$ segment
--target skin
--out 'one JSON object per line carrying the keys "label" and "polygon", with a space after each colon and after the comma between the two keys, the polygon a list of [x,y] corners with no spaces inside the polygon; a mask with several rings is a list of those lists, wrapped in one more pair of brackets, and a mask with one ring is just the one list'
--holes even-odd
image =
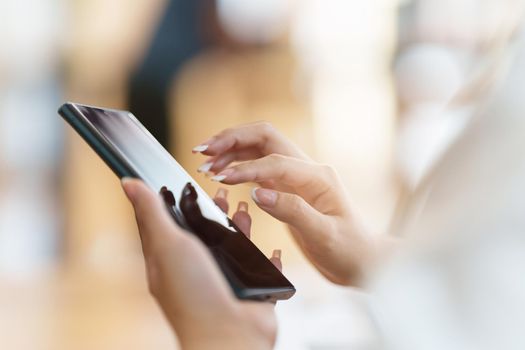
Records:
{"label": "skin", "polygon": [[[309,261],[329,280],[340,285],[356,285],[369,265],[375,263],[393,244],[386,239],[372,239],[360,224],[353,211],[347,194],[336,172],[330,167],[313,161],[270,125],[266,123],[256,123],[225,130],[195,148],[194,152],[209,156],[202,168],[216,175],[211,179],[230,185],[251,182],[258,185],[253,192],[253,199],[258,206],[272,216],[288,224],[291,234]],[[272,349],[276,336],[276,323],[272,304],[241,301],[236,299],[209,253],[198,239],[177,226],[169,216],[159,196],[138,180],[124,179],[122,185],[134,208],[143,248],[150,291],[160,306],[184,349]],[[249,236],[251,221],[247,211],[247,203],[241,201],[233,218],[238,227]],[[220,188],[214,201],[228,213],[227,191]],[[280,251],[274,251],[271,261],[280,268]],[[191,260],[191,269],[187,268]]]}
{"label": "skin", "polygon": [[293,237],[307,258],[328,280],[341,285],[358,285],[364,271],[389,249],[393,242],[387,238],[375,238],[366,231],[352,208],[349,197],[337,173],[332,167],[313,161],[268,123],[255,123],[224,130],[195,148],[208,157],[205,163],[210,172],[217,174],[211,179],[230,185],[245,183],[255,183],[261,186],[253,191],[253,199],[258,206],[272,216],[287,224]]}
{"label": "skin", "polygon": [[[160,306],[165,316],[176,334],[183,349],[268,349],[273,347],[276,337],[276,324],[273,304],[256,302],[240,301],[235,297],[209,253],[199,240],[176,225],[166,210],[160,196],[149,189],[143,182],[133,179],[124,179],[121,184],[134,209],[141,240],[144,257],[149,290]],[[242,201],[232,219],[245,234],[249,235],[251,223],[246,204]],[[217,204],[226,212],[228,207],[224,190],[220,190],[216,199]],[[279,251],[275,251],[271,259],[277,267],[280,267]],[[191,270],[187,267],[191,261]]]}

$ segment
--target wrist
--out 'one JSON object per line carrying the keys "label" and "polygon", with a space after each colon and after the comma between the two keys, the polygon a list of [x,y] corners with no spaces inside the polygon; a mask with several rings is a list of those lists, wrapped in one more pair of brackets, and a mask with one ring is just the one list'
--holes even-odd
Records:
{"label": "wrist", "polygon": [[225,315],[222,319],[210,325],[207,321],[192,325],[188,322],[180,327],[175,327],[182,350],[197,350],[218,349],[245,350],[243,349],[265,350],[273,348],[274,337],[270,336],[259,327],[254,319],[245,317],[242,312],[238,317],[232,318]]}
{"label": "wrist", "polygon": [[345,218],[340,224],[338,239],[334,245],[333,250],[334,261],[332,273],[332,278],[328,277],[332,282],[343,286],[357,287],[361,286],[369,267],[376,259],[378,255],[377,237],[372,234],[359,222],[357,222],[352,216],[349,218]]}
{"label": "wrist", "polygon": [[211,332],[204,332],[190,336],[180,336],[179,340],[182,350],[213,350],[217,349],[240,350],[250,349],[259,350],[267,350],[272,348],[272,344],[263,339],[256,334],[244,331],[240,328],[226,332],[223,331],[210,333]]}
{"label": "wrist", "polygon": [[214,350],[218,349],[239,350],[253,349],[256,350],[268,350],[272,348],[268,345],[255,342],[253,340],[236,338],[238,339],[230,339],[236,336],[229,336],[231,337],[226,337],[203,339],[197,339],[187,342],[180,342],[181,348],[183,350]]}

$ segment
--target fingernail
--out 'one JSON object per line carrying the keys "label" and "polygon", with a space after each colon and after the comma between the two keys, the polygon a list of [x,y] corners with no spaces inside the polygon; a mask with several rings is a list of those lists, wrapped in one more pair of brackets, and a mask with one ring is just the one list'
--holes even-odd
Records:
{"label": "fingernail", "polygon": [[208,173],[213,165],[215,163],[211,162],[207,162],[207,163],[202,164],[198,169],[197,171],[201,173]]}
{"label": "fingernail", "polygon": [[194,153],[199,153],[203,152],[207,150],[209,146],[208,144],[202,144],[193,148],[192,151]]}
{"label": "fingernail", "polygon": [[277,199],[277,194],[275,191],[261,188],[254,188],[252,191],[252,197],[254,201],[263,206],[270,207],[271,207],[275,206]]}
{"label": "fingernail", "polygon": [[227,197],[228,191],[224,188],[219,188],[217,191],[216,195],[215,197],[223,199],[226,199]]}
{"label": "fingernail", "polygon": [[240,212],[248,212],[248,203],[242,201],[238,203],[238,206],[237,211]]}
{"label": "fingernail", "polygon": [[278,249],[277,249],[273,251],[272,258],[281,259],[282,254],[282,250]]}
{"label": "fingernail", "polygon": [[211,180],[216,182],[220,182],[224,181],[227,177],[232,175],[234,171],[234,169],[230,169],[227,169],[221,172],[215,176],[211,177]]}
{"label": "fingernail", "polygon": [[211,176],[211,181],[217,182],[221,182],[225,179],[226,179],[227,176],[223,175],[217,175],[212,177]]}

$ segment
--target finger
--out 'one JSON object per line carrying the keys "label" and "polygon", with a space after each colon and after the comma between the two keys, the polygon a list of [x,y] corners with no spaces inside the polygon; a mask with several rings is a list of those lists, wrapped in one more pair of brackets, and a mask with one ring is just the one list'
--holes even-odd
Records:
{"label": "finger", "polygon": [[270,259],[270,260],[278,270],[282,272],[282,264],[281,257],[282,251],[279,249],[275,249],[277,250],[273,250],[272,256]]}
{"label": "finger", "polygon": [[182,230],[174,224],[159,196],[146,186],[142,181],[135,179],[128,179],[126,178],[122,180],[122,186],[128,198],[131,202],[133,206],[145,256],[148,256],[154,246],[162,246],[162,242],[176,234],[182,234]]}
{"label": "finger", "polygon": [[236,161],[243,161],[256,159],[262,157],[263,155],[258,149],[254,148],[246,148],[248,149],[235,150],[231,150],[217,156],[209,158],[206,162],[199,167],[198,171],[204,173],[208,172],[212,172],[216,173],[222,171],[226,167],[232,163]]}
{"label": "finger", "polygon": [[[207,162],[203,164],[199,167],[198,172],[203,173],[204,173],[206,177],[211,178],[215,176],[215,174],[223,170],[223,168],[229,164],[227,164],[223,167],[224,166],[220,166],[214,167],[214,159],[219,158],[217,157],[210,157]],[[261,181],[260,184],[265,188],[275,188],[275,181],[273,180],[269,180],[267,181]],[[247,159],[240,159],[239,157],[238,161],[243,160],[249,160]],[[254,159],[258,157],[252,157],[254,158],[250,158],[250,159]],[[213,166],[213,171],[212,169]]]}
{"label": "finger", "polygon": [[245,202],[239,202],[237,210],[235,214],[233,215],[232,220],[241,231],[250,239],[251,233],[251,223],[252,223],[250,215],[248,213],[248,204]]}
{"label": "finger", "polygon": [[[176,330],[191,321],[197,324],[206,322],[209,318],[210,313],[220,314],[228,314],[234,306],[234,299],[232,291],[209,252],[195,236],[187,234],[173,222],[160,198],[139,180],[123,179],[122,185],[134,208],[143,244],[149,289],[160,305],[165,315]],[[189,260],[194,264],[191,269],[186,268]]]}
{"label": "finger", "polygon": [[229,208],[229,204],[227,200],[228,190],[222,187],[217,190],[214,200],[215,204],[226,214],[228,214]]}
{"label": "finger", "polygon": [[271,124],[264,122],[258,122],[240,126],[236,128],[227,129],[216,135],[193,149],[194,153],[198,152],[207,155],[215,156],[223,153],[229,150],[238,150],[252,147],[257,149],[264,155],[275,153],[307,159],[309,158],[296,146],[288,140],[274,128]]}
{"label": "finger", "polygon": [[297,195],[261,188],[257,188],[252,191],[252,197],[257,205],[262,209],[275,218],[288,224],[295,228],[303,235],[299,238],[307,240],[313,244],[317,243],[322,244],[326,243],[326,236],[322,233],[328,231],[327,226],[328,224],[326,216],[316,210],[301,197]]}
{"label": "finger", "polygon": [[272,180],[296,188],[307,188],[309,193],[315,196],[320,191],[325,192],[330,188],[331,180],[327,175],[323,167],[317,164],[290,157],[274,154],[258,159],[242,163],[231,167],[224,170],[212,178],[212,180],[228,184],[236,184],[250,182],[260,183]]}
{"label": "finger", "polygon": [[253,123],[233,128],[227,129],[216,135],[193,149],[193,151],[208,155],[217,155],[225,152],[228,150],[236,148],[238,149],[252,147],[263,148],[265,143],[270,135],[269,134],[276,131],[266,123]]}

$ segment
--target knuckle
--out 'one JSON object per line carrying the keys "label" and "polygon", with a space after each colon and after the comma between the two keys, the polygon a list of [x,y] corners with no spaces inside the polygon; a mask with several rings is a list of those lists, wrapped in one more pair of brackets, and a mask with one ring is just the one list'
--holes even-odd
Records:
{"label": "knuckle", "polygon": [[267,135],[271,134],[275,132],[275,128],[274,127],[271,123],[266,121],[263,121],[258,123],[258,127],[261,131],[263,134]]}
{"label": "knuckle", "polygon": [[268,166],[273,168],[274,170],[273,169],[274,175],[275,173],[277,177],[282,177],[286,176],[287,173],[286,162],[288,158],[285,156],[280,154],[274,153],[272,153],[266,157],[266,161],[268,162]]}
{"label": "knuckle", "polygon": [[291,195],[290,198],[288,206],[290,208],[290,212],[293,218],[295,219],[299,219],[304,218],[306,210],[305,204],[303,200],[299,196],[295,195]]}
{"label": "knuckle", "polygon": [[227,137],[227,136],[232,134],[234,131],[234,129],[232,128],[227,128],[223,130],[218,134],[217,133],[217,137],[221,138],[223,137]]}
{"label": "knuckle", "polygon": [[333,166],[326,164],[320,164],[321,167],[325,173],[331,175],[335,174],[335,168],[334,170]]}
{"label": "knuckle", "polygon": [[333,179],[337,178],[337,172],[333,166],[325,164],[321,164],[320,166],[322,174],[326,176],[327,178],[332,180]]}

